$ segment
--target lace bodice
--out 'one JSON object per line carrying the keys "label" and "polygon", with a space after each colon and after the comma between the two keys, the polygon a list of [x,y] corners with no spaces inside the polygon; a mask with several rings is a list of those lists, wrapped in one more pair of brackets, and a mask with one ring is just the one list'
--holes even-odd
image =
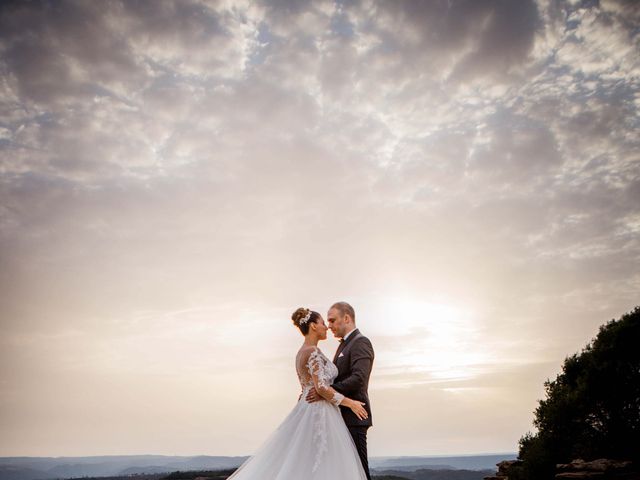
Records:
{"label": "lace bodice", "polygon": [[324,398],[338,406],[345,397],[330,386],[338,375],[338,369],[322,352],[318,347],[303,347],[298,353],[296,360],[296,369],[303,392],[303,398],[312,387],[315,387],[316,391]]}

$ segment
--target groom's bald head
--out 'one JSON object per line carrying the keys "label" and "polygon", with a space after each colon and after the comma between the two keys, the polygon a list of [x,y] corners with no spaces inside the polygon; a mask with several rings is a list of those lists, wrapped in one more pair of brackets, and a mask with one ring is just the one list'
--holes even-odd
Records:
{"label": "groom's bald head", "polygon": [[346,302],[342,301],[341,302],[337,302],[332,305],[331,308],[337,310],[340,314],[343,317],[348,314],[355,325],[355,312],[352,306]]}

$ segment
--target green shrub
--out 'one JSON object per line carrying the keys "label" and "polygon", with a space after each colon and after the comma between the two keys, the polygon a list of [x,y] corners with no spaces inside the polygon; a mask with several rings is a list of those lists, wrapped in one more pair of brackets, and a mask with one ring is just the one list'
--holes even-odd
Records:
{"label": "green shrub", "polygon": [[519,458],[523,464],[509,477],[518,480],[553,478],[556,463],[567,463],[573,459],[580,458],[587,460],[602,458],[640,460],[640,306],[624,315],[618,320],[612,320],[600,327],[598,335],[579,353],[566,358],[562,367],[562,372],[552,381],[545,381],[545,400],[540,400],[535,412],[534,426],[539,430],[536,434],[526,433],[519,441]]}

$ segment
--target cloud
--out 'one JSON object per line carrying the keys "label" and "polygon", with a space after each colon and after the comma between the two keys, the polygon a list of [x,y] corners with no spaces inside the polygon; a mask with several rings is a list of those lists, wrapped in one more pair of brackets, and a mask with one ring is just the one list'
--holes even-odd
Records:
{"label": "cloud", "polygon": [[[634,269],[639,254],[638,17],[633,2],[526,2],[470,1],[432,2],[193,2],[4,2],[0,16],[0,305],[7,344],[2,365],[17,365],[15,374],[3,370],[4,395],[32,395],[39,378],[77,378],[93,373],[118,376],[128,369],[153,376],[164,369],[200,381],[209,360],[225,367],[209,388],[220,391],[233,375],[247,382],[275,375],[296,390],[288,361],[299,340],[287,317],[298,305],[315,305],[321,312],[338,297],[354,302],[379,354],[377,366],[382,424],[393,417],[385,396],[433,401],[433,413],[449,404],[468,412],[450,437],[443,422],[427,444],[408,435],[407,452],[428,448],[461,452],[487,446],[477,417],[500,419],[490,402],[504,400],[519,430],[528,424],[543,372],[591,339],[598,325],[634,306],[640,279]],[[223,341],[232,341],[248,356],[234,369]],[[493,449],[512,449],[516,431],[505,427]],[[467,323],[446,322],[448,311],[465,312]],[[466,393],[479,391],[486,402],[475,408]],[[524,394],[500,382],[516,376]],[[239,427],[245,440],[257,413]],[[241,439],[227,453],[247,454]],[[420,309],[426,304],[448,307],[429,314]],[[269,394],[284,406],[285,392]],[[478,427],[463,433],[464,418]],[[63,448],[78,448],[71,436]]]}

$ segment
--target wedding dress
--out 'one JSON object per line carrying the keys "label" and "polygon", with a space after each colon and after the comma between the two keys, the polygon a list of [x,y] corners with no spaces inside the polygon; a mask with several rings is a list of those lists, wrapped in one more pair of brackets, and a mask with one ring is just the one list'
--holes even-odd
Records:
{"label": "wedding dress", "polygon": [[[259,448],[253,456],[247,459],[227,480],[366,480],[366,476],[352,438],[344,422],[338,406],[344,396],[330,387],[338,372],[337,367],[316,347],[300,349],[296,357],[296,369],[302,389],[302,394],[296,405],[277,428]],[[313,386],[326,400],[309,403],[304,399]]]}

